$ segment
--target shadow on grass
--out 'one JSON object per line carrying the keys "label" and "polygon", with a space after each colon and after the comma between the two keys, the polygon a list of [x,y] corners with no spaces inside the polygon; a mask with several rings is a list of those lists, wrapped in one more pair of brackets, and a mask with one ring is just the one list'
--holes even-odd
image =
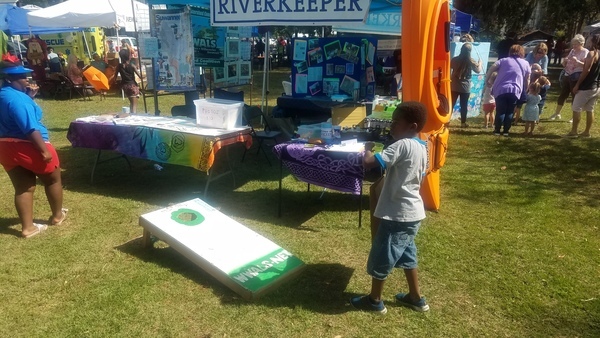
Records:
{"label": "shadow on grass", "polygon": [[[134,200],[164,206],[199,197],[228,215],[296,228],[323,210],[334,211],[355,211],[358,223],[359,197],[327,191],[321,200],[322,188],[311,186],[311,192],[289,190],[289,188],[307,186],[301,183],[291,183],[286,179],[283,184],[282,199],[282,218],[277,217],[279,198],[278,182],[280,176],[278,160],[273,155],[273,166],[269,166],[264,159],[264,153],[258,156],[248,155],[244,163],[239,162],[244,149],[237,148],[229,154],[234,166],[235,187],[230,174],[219,180],[211,182],[206,198],[204,198],[204,190],[207,178],[206,174],[192,168],[166,164],[161,164],[163,171],[154,170],[152,161],[129,158],[132,168],[131,172],[126,161],[115,153],[103,152],[102,159],[113,158],[115,159],[97,166],[93,185],[89,180],[97,152],[96,150],[65,147],[58,150],[63,170],[63,183],[65,190]],[[217,174],[228,168],[224,157],[215,162],[214,169]],[[363,195],[362,203],[363,209],[368,208],[368,197]],[[290,176],[289,172],[284,168],[284,179]]]}
{"label": "shadow on grass", "polygon": [[149,249],[143,248],[141,238],[137,238],[114,248],[148,263],[153,263],[185,277],[206,288],[210,288],[223,304],[239,306],[255,304],[259,304],[271,307],[278,307],[295,308],[299,306],[314,312],[326,314],[339,314],[349,311],[348,301],[354,295],[344,291],[347,287],[354,270],[337,263],[312,264],[307,265],[297,278],[289,281],[254,302],[246,301],[223,284],[170,247]]}
{"label": "shadow on grass", "polygon": [[20,229],[20,222],[19,218],[0,218],[0,234],[5,234],[14,236],[19,237],[21,237],[21,232],[18,230],[12,227],[18,224]]}

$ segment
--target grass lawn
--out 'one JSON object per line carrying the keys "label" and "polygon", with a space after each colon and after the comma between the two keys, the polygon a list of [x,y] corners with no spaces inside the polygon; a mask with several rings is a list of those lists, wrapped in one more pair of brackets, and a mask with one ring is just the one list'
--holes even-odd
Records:
{"label": "grass lawn", "polygon": [[[190,168],[165,165],[164,171],[155,171],[151,162],[132,159],[133,171],[129,171],[123,161],[111,161],[98,167],[95,184],[89,184],[94,150],[72,148],[66,137],[69,122],[84,115],[119,112],[128,103],[114,96],[100,102],[96,96],[92,102],[40,100],[45,122],[62,162],[65,202],[70,211],[66,223],[30,240],[19,239],[20,227],[12,199],[12,187],[7,175],[0,173],[0,245],[3,254],[0,263],[0,337],[176,336],[189,337],[293,337],[476,336],[600,337],[600,127],[596,122],[591,139],[563,139],[569,128],[569,104],[561,121],[542,121],[534,138],[519,137],[523,126],[514,127],[511,138],[494,137],[482,126],[482,118],[470,119],[471,128],[461,129],[453,120],[447,164],[442,170],[442,206],[438,213],[429,212],[418,236],[421,288],[431,307],[430,313],[418,313],[394,305],[393,294],[406,289],[402,272],[394,271],[384,292],[389,314],[381,316],[353,311],[347,301],[354,295],[367,292],[371,282],[364,269],[371,239],[368,227],[357,228],[357,200],[349,195],[329,191],[319,201],[320,189],[307,189],[287,173],[284,180],[284,217],[277,218],[278,166],[269,167],[262,155],[249,154],[243,165],[236,161],[236,189],[227,179],[212,183],[207,202],[300,257],[308,266],[300,276],[256,302],[245,301],[160,241],[153,250],[141,249],[139,215],[201,195],[206,175]],[[41,185],[35,195],[35,216],[42,220],[51,215]],[[167,115],[174,104],[183,104],[183,95],[159,97],[160,110]],[[269,104],[273,106],[286,73],[274,73]],[[553,86],[543,117],[548,117],[555,108],[557,86]],[[253,104],[259,103],[261,77],[257,75],[253,93]],[[241,149],[235,150],[231,158],[241,158]],[[364,212],[363,224],[368,225],[368,212]]]}

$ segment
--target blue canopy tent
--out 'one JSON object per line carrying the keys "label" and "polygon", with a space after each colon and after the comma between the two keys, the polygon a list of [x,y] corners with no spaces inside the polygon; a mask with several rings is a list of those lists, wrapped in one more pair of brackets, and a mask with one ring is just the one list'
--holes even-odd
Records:
{"label": "blue canopy tent", "polygon": [[454,10],[452,13],[452,16],[451,21],[456,24],[454,25],[461,27],[463,33],[464,32],[470,32],[472,28],[473,20],[473,16],[469,14],[465,13],[462,12],[458,10]]}
{"label": "blue canopy tent", "polygon": [[27,10],[12,5],[8,5],[0,5],[0,29],[8,35],[44,34],[50,34],[64,32],[76,31],[79,30],[72,27],[49,27],[29,26],[27,18]]}

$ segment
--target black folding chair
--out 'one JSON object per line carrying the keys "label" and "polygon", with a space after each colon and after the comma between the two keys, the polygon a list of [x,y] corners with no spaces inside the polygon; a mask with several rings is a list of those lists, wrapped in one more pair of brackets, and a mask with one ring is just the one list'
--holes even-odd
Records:
{"label": "black folding chair", "polygon": [[[254,140],[258,141],[258,145],[257,154],[262,150],[270,166],[272,165],[265,150],[262,145],[265,140],[272,140],[277,144],[277,137],[281,136],[281,131],[276,131],[272,130],[268,122],[267,118],[259,107],[245,106],[243,112],[244,123],[251,128],[251,134]],[[264,130],[255,130],[252,124],[253,120],[261,117],[264,125]],[[242,163],[243,162],[248,149],[245,149],[242,159]]]}

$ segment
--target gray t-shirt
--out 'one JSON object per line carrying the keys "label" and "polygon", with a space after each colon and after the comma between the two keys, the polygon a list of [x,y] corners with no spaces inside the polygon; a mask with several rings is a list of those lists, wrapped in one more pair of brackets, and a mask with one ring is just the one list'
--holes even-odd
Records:
{"label": "gray t-shirt", "polygon": [[415,138],[410,139],[401,139],[392,144],[381,153],[376,155],[380,161],[384,163],[386,168],[386,175],[382,191],[374,213],[375,217],[382,219],[400,222],[409,222],[420,221],[426,217],[423,202],[419,192],[422,180],[425,176],[427,165],[427,149],[425,141]]}

